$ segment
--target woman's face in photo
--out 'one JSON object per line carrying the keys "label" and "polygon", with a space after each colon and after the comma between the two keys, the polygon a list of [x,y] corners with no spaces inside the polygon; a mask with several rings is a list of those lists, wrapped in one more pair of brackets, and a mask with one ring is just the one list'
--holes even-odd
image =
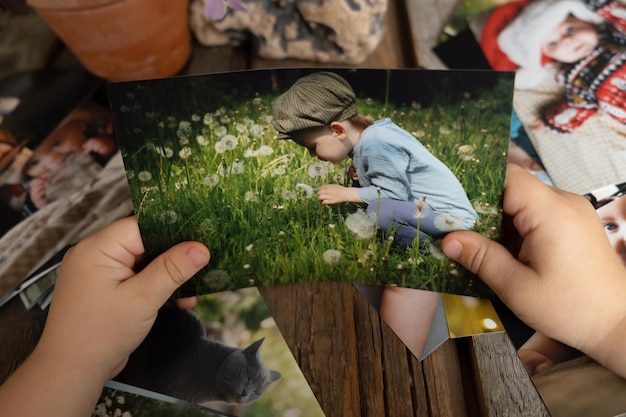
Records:
{"label": "woman's face in photo", "polygon": [[596,211],[603,225],[610,242],[616,252],[620,257],[625,267],[626,267],[626,198],[619,198],[597,209]]}

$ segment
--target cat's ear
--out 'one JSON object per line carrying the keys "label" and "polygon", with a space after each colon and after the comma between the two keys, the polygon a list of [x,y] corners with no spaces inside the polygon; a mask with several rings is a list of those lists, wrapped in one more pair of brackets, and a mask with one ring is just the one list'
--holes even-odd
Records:
{"label": "cat's ear", "polygon": [[260,338],[262,339],[257,340],[247,347],[246,347],[244,351],[246,355],[254,356],[259,354],[259,350],[265,338]]}
{"label": "cat's ear", "polygon": [[274,382],[281,378],[281,374],[277,371],[273,370],[270,370],[270,383],[273,382]]}

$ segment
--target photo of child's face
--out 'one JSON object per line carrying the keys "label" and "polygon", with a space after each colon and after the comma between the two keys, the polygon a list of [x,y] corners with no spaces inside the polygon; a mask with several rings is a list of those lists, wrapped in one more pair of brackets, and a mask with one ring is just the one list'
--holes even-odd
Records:
{"label": "photo of child's face", "polygon": [[31,177],[37,177],[50,178],[59,171],[70,157],[81,153],[85,138],[84,134],[85,122],[74,121],[67,124],[57,129],[38,146],[27,165],[25,173]]}
{"label": "photo of child's face", "polygon": [[596,211],[603,225],[610,242],[616,252],[620,257],[625,267],[626,265],[626,198],[619,198],[597,209]]}
{"label": "photo of child's face", "polygon": [[[338,164],[347,158],[353,146],[349,139],[345,135],[345,131],[340,132],[336,130],[343,128],[334,124],[327,130],[320,131],[306,138],[301,141],[308,150],[312,157],[316,157],[320,160]],[[341,125],[345,124],[350,122],[340,122]]]}
{"label": "photo of child's face", "polygon": [[546,56],[561,63],[574,63],[589,55],[598,44],[598,35],[594,26],[571,15],[560,23],[550,32],[541,45],[542,53]]}

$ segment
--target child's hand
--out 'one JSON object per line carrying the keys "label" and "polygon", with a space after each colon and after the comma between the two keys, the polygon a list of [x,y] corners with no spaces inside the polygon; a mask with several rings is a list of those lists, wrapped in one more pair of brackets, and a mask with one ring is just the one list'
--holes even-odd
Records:
{"label": "child's hand", "polygon": [[178,287],[208,263],[209,253],[205,246],[197,242],[180,243],[161,255],[137,274],[134,270],[136,260],[144,251],[136,219],[131,217],[119,221],[80,242],[67,253],[60,268],[53,299],[45,329],[39,346],[56,356],[68,366],[98,375],[105,381],[122,369],[129,355],[142,341],[154,322],[158,310]]}
{"label": "child's hand", "polygon": [[551,359],[542,353],[536,351],[525,349],[521,349],[517,352],[527,371],[531,376],[535,374],[546,370],[554,366],[554,364]]}
{"label": "child's hand", "polygon": [[322,185],[318,190],[318,198],[322,203],[326,205],[342,203],[346,202],[359,203],[363,202],[359,196],[356,188],[346,187],[335,184]]}
{"label": "child's hand", "polygon": [[31,201],[36,208],[40,209],[44,207],[50,203],[46,195],[46,190],[49,184],[49,179],[37,177],[32,179],[29,183],[30,191],[30,197]]}
{"label": "child's hand", "polygon": [[109,136],[103,135],[101,136],[97,136],[91,137],[84,142],[83,147],[83,151],[86,153],[95,153],[102,156],[107,157],[113,154],[117,150],[117,145],[114,139]]}
{"label": "child's hand", "polygon": [[523,321],[541,333],[582,351],[621,375],[626,377],[626,361],[623,356],[626,345],[626,273],[618,257],[611,247],[593,207],[583,197],[548,187],[518,166],[509,165],[503,210],[513,217],[513,223],[523,240],[517,259],[503,246],[477,233],[466,231],[450,233],[442,242],[442,249],[449,256],[480,276]]}

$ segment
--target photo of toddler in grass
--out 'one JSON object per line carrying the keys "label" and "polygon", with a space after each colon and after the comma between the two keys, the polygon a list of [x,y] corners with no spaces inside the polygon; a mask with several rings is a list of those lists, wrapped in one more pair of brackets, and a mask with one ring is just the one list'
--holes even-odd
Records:
{"label": "photo of toddler in grass", "polygon": [[[472,229],[498,239],[501,216],[499,204],[503,190],[508,144],[513,78],[511,73],[482,71],[369,70],[297,68],[248,71],[108,84],[114,122],[134,205],[148,257],[181,240],[198,240],[212,247],[212,263],[179,291],[178,297],[253,286],[304,281],[345,281],[475,295],[489,294],[481,282],[442,254],[437,243],[449,230]],[[304,86],[304,111],[298,113],[284,100]],[[321,90],[322,105],[307,91],[307,80],[316,80],[310,87]]]}
{"label": "photo of toddler in grass", "polygon": [[309,150],[311,156],[337,164],[351,157],[354,170],[353,179],[357,180],[360,187],[347,187],[337,184],[325,184],[318,188],[318,199],[324,204],[353,203],[363,203],[367,205],[367,213],[380,230],[387,231],[393,228],[395,242],[402,246],[424,243],[430,238],[442,238],[448,231],[472,228],[477,220],[477,215],[460,183],[449,168],[428,151],[417,139],[387,118],[375,121],[359,113],[353,88],[340,76],[331,72],[319,72],[301,78],[273,102],[273,126],[278,131],[277,139],[290,139]]}

